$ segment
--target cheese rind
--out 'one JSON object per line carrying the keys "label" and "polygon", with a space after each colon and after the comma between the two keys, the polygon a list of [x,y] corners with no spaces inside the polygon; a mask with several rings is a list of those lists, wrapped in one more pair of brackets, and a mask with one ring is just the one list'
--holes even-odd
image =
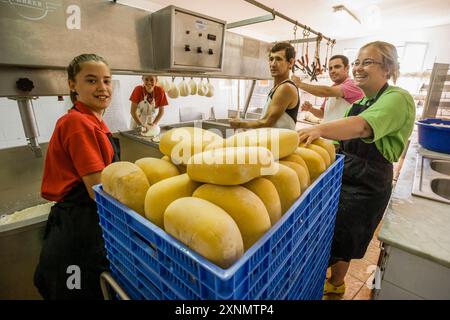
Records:
{"label": "cheese rind", "polygon": [[192,180],[200,182],[222,185],[239,185],[266,174],[273,172],[274,162],[272,154],[268,149],[260,147],[231,147],[229,148],[222,148],[210,150],[196,154],[188,161],[187,168],[187,173]]}
{"label": "cheese rind", "polygon": [[264,177],[272,182],[277,190],[280,198],[282,213],[283,214],[288,210],[301,194],[301,189],[299,180],[296,172],[292,169],[282,164],[277,163],[278,167],[277,173],[273,175],[269,175]]}
{"label": "cheese rind", "polygon": [[164,212],[169,204],[178,199],[184,197],[190,197],[193,193],[200,185],[200,184],[191,180],[186,173],[180,175],[165,179],[154,184],[148,190],[145,197],[145,217],[150,221],[161,228],[164,226]]}
{"label": "cheese rind", "polygon": [[315,151],[307,148],[299,147],[298,147],[295,152],[297,154],[301,156],[307,165],[310,176],[310,178],[312,182],[316,179],[326,170],[326,166],[325,162],[321,156]]}
{"label": "cheese rind", "polygon": [[332,163],[335,161],[336,157],[336,150],[334,144],[322,138],[320,138],[313,141],[311,143],[319,146],[325,149],[329,154],[331,163]]}
{"label": "cheese rind", "polygon": [[186,164],[190,157],[197,153],[204,151],[207,146],[212,143],[216,143],[222,141],[222,137],[215,132],[196,127],[182,127],[172,129],[166,132],[161,136],[159,146],[160,151],[165,155],[169,156],[171,160],[175,165],[182,164]]}
{"label": "cheese rind", "polygon": [[157,182],[180,174],[180,173],[176,166],[168,161],[156,158],[146,157],[135,161],[136,166],[137,165],[143,170],[147,177],[151,186]]}
{"label": "cheese rind", "polygon": [[303,147],[312,150],[316,152],[321,156],[325,163],[326,167],[329,167],[331,163],[330,155],[329,154],[326,149],[314,144],[311,144],[307,146],[303,145],[305,144],[301,144],[298,146]]}
{"label": "cheese rind", "polygon": [[295,171],[298,177],[302,193],[307,189],[310,184],[308,171],[304,167],[299,164],[295,162],[287,161],[279,161],[279,163],[289,167]]}
{"label": "cheese rind", "polygon": [[165,211],[164,216],[164,227],[167,232],[193,250],[212,262],[223,268],[227,268],[242,256],[244,251],[243,246],[243,241],[238,226],[228,213],[216,205],[203,199],[191,197],[183,197],[172,202]]}
{"label": "cheese rind", "polygon": [[142,169],[134,163],[122,161],[112,163],[103,169],[101,176],[101,182],[103,186],[103,190],[114,198],[138,213],[144,216],[144,202],[149,185],[147,177]]}
{"label": "cheese rind", "polygon": [[272,226],[281,218],[281,204],[279,196],[277,191],[275,187],[271,181],[262,177],[256,178],[242,185],[257,195],[263,202],[268,212]]}
{"label": "cheese rind", "polygon": [[242,186],[223,186],[208,184],[204,184],[194,191],[193,197],[201,198],[211,202],[225,210],[233,219],[236,223],[241,233],[245,250],[249,249],[271,226],[269,215],[265,206],[261,199],[253,192]]}
{"label": "cheese rind", "polygon": [[299,140],[297,132],[293,130],[277,128],[260,128],[238,133],[222,141],[217,142],[208,146],[207,150],[215,148],[232,147],[255,146],[263,147],[269,149],[272,153],[275,160],[277,160],[293,153],[299,144]]}

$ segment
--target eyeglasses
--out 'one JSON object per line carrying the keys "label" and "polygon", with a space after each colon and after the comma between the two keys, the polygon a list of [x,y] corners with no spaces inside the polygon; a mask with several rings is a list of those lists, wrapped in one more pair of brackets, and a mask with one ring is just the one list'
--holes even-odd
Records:
{"label": "eyeglasses", "polygon": [[354,67],[360,67],[358,66],[362,65],[362,67],[366,67],[371,65],[374,64],[378,64],[382,65],[384,63],[376,61],[372,59],[366,59],[361,62],[358,60],[355,61],[351,63],[351,66]]}

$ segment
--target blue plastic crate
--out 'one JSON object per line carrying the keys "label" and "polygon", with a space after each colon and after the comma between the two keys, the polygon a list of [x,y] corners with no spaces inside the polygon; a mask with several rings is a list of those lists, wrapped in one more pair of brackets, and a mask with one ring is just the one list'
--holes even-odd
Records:
{"label": "blue plastic crate", "polygon": [[221,299],[225,300],[268,299],[321,299],[334,228],[334,224],[340,190],[343,166],[343,155],[337,155],[336,161],[311,185],[271,229],[262,237],[235,263],[227,269],[222,269],[204,258],[143,217],[111,197],[103,191],[101,185],[94,186],[98,210],[108,258],[111,264],[112,274],[132,299]]}

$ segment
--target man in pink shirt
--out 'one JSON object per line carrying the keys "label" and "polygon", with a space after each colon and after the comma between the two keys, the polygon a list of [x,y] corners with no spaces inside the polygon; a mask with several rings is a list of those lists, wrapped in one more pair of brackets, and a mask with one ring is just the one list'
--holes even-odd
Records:
{"label": "man in pink shirt", "polygon": [[324,122],[343,118],[346,112],[355,101],[362,99],[364,95],[363,91],[359,88],[349,76],[349,70],[350,68],[348,58],[342,55],[333,55],[329,61],[329,73],[330,77],[333,82],[333,86],[315,85],[309,84],[302,82],[300,78],[294,75],[292,79],[299,89],[300,89],[316,96],[327,98],[322,105],[320,109],[314,108],[309,101],[304,102],[301,107],[302,111],[308,111],[318,118],[322,118]]}

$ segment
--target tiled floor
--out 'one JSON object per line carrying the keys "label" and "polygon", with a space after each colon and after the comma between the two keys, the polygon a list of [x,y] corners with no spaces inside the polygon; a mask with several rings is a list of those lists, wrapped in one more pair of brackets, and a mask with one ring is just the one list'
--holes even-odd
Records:
{"label": "tiled floor", "polygon": [[[328,300],[372,300],[372,289],[374,276],[380,252],[380,243],[377,239],[379,229],[382,223],[381,222],[375,233],[373,238],[367,250],[365,255],[362,259],[352,260],[345,279],[346,287],[346,291],[343,296],[335,295],[329,295]],[[327,277],[330,273],[330,270],[327,271]]]}

